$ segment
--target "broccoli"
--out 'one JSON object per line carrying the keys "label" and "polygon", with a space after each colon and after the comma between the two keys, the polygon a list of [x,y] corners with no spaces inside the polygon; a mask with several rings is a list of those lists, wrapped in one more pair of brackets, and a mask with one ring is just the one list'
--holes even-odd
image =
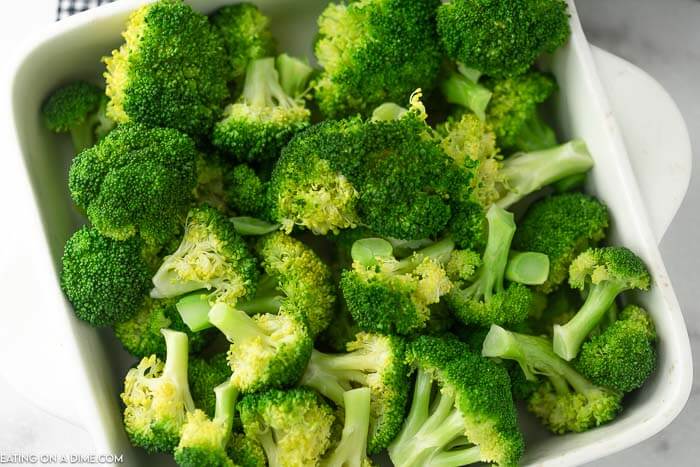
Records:
{"label": "broccoli", "polygon": [[218,211],[212,207],[202,206],[191,210],[187,218],[184,235],[180,244],[175,252],[165,257],[160,268],[153,277],[154,288],[151,292],[152,298],[166,298],[179,296],[200,289],[206,289],[210,291],[208,300],[212,304],[219,301],[234,304],[243,297],[253,294],[258,275],[255,259],[249,251],[244,241],[236,232],[233,225]]}
{"label": "broccoli", "polygon": [[154,354],[161,358],[165,356],[165,342],[161,333],[161,329],[167,328],[188,334],[190,353],[197,353],[212,339],[212,332],[194,333],[185,325],[175,307],[174,301],[169,299],[163,300],[153,299],[147,296],[134,316],[126,321],[115,323],[114,330],[116,336],[126,350],[135,357],[142,358]]}
{"label": "broccoli", "polygon": [[526,319],[532,302],[532,292],[522,284],[512,282],[506,287],[503,282],[512,238],[516,229],[512,214],[493,204],[486,215],[489,227],[487,244],[482,259],[482,265],[470,281],[456,281],[455,285],[445,299],[460,320],[467,324],[486,326],[492,323],[505,324],[517,323]]}
{"label": "broccoli", "polygon": [[208,358],[191,356],[188,369],[188,377],[190,388],[192,398],[196,407],[200,409],[210,417],[214,417],[216,401],[215,398],[214,388],[230,379],[232,373],[228,363],[226,352],[219,352]]}
{"label": "broccoli", "polygon": [[71,196],[77,205],[85,212],[90,221],[102,234],[118,240],[124,240],[139,234],[147,243],[163,245],[177,234],[192,199],[192,194],[196,181],[196,149],[192,140],[176,130],[164,128],[151,128],[138,124],[118,126],[96,145],[82,152],[73,160],[69,175],[69,187]]}
{"label": "broccoli", "polygon": [[238,406],[245,435],[256,440],[263,446],[270,467],[284,467],[318,465],[323,455],[330,445],[332,428],[335,418],[332,408],[313,391],[305,388],[296,388],[285,391],[271,390],[260,393],[246,395],[240,402]]}
{"label": "broccoli", "polygon": [[525,252],[511,251],[505,272],[505,278],[512,282],[516,282],[527,285],[541,285],[548,279],[550,267],[549,259],[547,255],[539,252]]}
{"label": "broccoli", "polygon": [[238,392],[230,380],[217,386],[214,390],[216,401],[216,407],[214,416],[210,418],[205,412],[199,409],[187,413],[187,419],[182,428],[182,433],[174,455],[175,460],[180,467],[226,466],[234,466],[233,462],[228,456],[226,447],[229,442],[235,414],[235,406]]}
{"label": "broccoli", "polygon": [[461,249],[483,252],[488,239],[488,223],[483,205],[475,200],[469,200],[464,202],[456,203],[453,206],[453,213],[452,217],[447,225],[446,232],[455,242],[456,246]]}
{"label": "broccoli", "polygon": [[[251,61],[246,72],[246,79],[242,94],[238,101],[227,106],[224,111],[222,119],[214,126],[212,137],[212,142],[216,147],[242,161],[259,161],[276,159],[282,149],[296,133],[310,125],[310,111],[304,107],[303,95],[290,95],[285,92],[273,56]],[[298,70],[297,73],[305,73],[303,77],[292,76],[288,79],[308,80],[311,68],[304,70]]]}
{"label": "broccoli", "polygon": [[486,109],[490,101],[492,94],[490,90],[478,82],[480,75],[479,71],[468,69],[462,65],[458,65],[458,71],[451,71],[441,83],[441,90],[448,103],[458,105],[473,112],[480,121],[484,121],[486,117]]}
{"label": "broccoli", "polygon": [[130,320],[137,312],[149,287],[150,270],[143,254],[143,243],[138,237],[123,241],[116,240],[103,236],[95,228],[83,227],[72,235],[65,245],[60,276],[61,287],[69,300],[77,317],[95,326],[105,326]]}
{"label": "broccoli", "polygon": [[343,405],[345,409],[344,423],[341,440],[330,455],[324,460],[323,464],[329,466],[339,466],[370,467],[374,465],[367,455],[367,439],[370,421],[370,389],[364,387],[350,390],[343,393]]}
{"label": "broccoli", "polygon": [[359,327],[363,330],[382,333],[412,334],[424,328],[431,315],[429,305],[438,303],[442,297],[451,290],[452,285],[444,268],[454,247],[454,243],[448,238],[442,240],[416,252],[412,255],[399,261],[393,256],[393,248],[389,242],[378,238],[358,240],[352,247],[353,268],[343,272],[340,282],[340,287],[351,314]]}
{"label": "broccoli", "polygon": [[225,195],[228,206],[238,215],[266,218],[266,195],[267,183],[262,180],[251,167],[245,164],[240,164],[225,173],[224,177],[226,190]]}
{"label": "broccoli", "polygon": [[241,86],[247,67],[251,61],[265,57],[274,55],[276,48],[275,40],[270,30],[270,20],[252,3],[245,2],[232,5],[227,5],[217,10],[210,18],[211,23],[222,38],[228,62],[229,79],[234,82],[236,88]]}
{"label": "broccoli", "polygon": [[459,281],[471,281],[476,273],[482,265],[482,261],[481,257],[478,253],[471,250],[466,249],[464,250],[453,250],[447,263],[445,269],[450,280],[454,282]]}
{"label": "broccoli", "polygon": [[[139,122],[152,126],[173,128],[194,136],[205,136],[220,114],[223,101],[228,97],[227,80],[227,62],[223,41],[209,23],[207,18],[179,0],[160,0],[141,7],[131,14],[123,35],[125,42],[120,48],[113,51],[111,56],[103,58],[106,68],[104,75],[107,84],[106,93],[110,99],[106,114],[117,123]],[[161,206],[168,203],[157,203]]]}
{"label": "broccoli", "polygon": [[197,182],[193,191],[194,205],[202,205],[207,204],[225,213],[229,211],[229,205],[227,179],[227,175],[231,170],[220,155],[216,153],[204,154],[200,152],[197,156],[196,163]]}
{"label": "broccoli", "polygon": [[513,240],[513,247],[523,251],[534,251],[546,254],[549,258],[551,266],[548,280],[537,289],[549,294],[567,279],[569,267],[573,259],[584,250],[595,245],[604,238],[609,222],[608,212],[606,206],[593,197],[580,193],[568,193],[544,198],[531,205],[519,224],[518,229]]}
{"label": "broccoli", "polygon": [[228,455],[234,463],[236,467],[267,467],[267,460],[263,449],[259,442],[240,433],[234,433],[230,441],[227,449]]}
{"label": "broccoli", "polygon": [[497,365],[469,351],[467,346],[453,338],[420,336],[407,348],[407,361],[417,374],[412,402],[401,432],[389,447],[389,455],[394,465],[400,467],[432,465],[459,466],[481,462],[491,462],[501,466],[514,466],[518,464],[524,445],[522,436],[518,429],[515,408],[510,391],[510,382],[506,371]]}
{"label": "broccoli", "polygon": [[552,344],[548,339],[508,331],[493,324],[484,341],[482,352],[484,356],[517,361],[526,377],[534,382],[540,374],[544,379],[528,400],[528,410],[535,414],[553,433],[581,432],[605,423],[613,419],[621,409],[621,400],[622,396],[620,392],[593,384],[552,351]]}
{"label": "broccoli", "polygon": [[120,397],[125,405],[124,414],[124,423],[126,431],[133,444],[143,448],[150,452],[172,452],[179,442],[188,413],[195,410],[188,383],[188,340],[186,334],[168,329],[162,329],[166,344],[166,358],[165,363],[155,355],[143,358],[136,367],[129,370],[124,381],[124,390]]}
{"label": "broccoli", "polygon": [[656,352],[654,346],[656,334],[653,324],[647,312],[639,306],[629,305],[622,310],[618,319],[610,325],[599,335],[593,337],[582,345],[581,351],[574,362],[575,368],[595,384],[611,388],[623,392],[628,392],[640,387],[654,370],[656,366]]}
{"label": "broccoli", "polygon": [[330,3],[318,19],[319,37],[315,44],[315,54],[323,70],[315,85],[315,97],[323,114],[328,117],[335,118],[358,114],[368,116],[374,108],[385,102],[401,102],[407,99],[414,89],[421,87],[429,89],[436,79],[441,63],[441,53],[435,26],[435,11],[439,4],[439,0],[366,0],[361,2],[339,3]]}
{"label": "broccoli", "polygon": [[559,0],[451,0],[439,7],[437,14],[437,30],[445,50],[450,58],[472,68],[477,69],[489,76],[500,77],[514,76],[525,72],[542,52],[553,52],[569,38],[570,30],[566,2]]}
{"label": "broccoli", "polygon": [[246,216],[241,216],[239,217],[234,217],[229,219],[234,225],[234,227],[239,234],[243,236],[261,236],[280,230],[280,224],[273,224],[260,219]]}
{"label": "broccoli", "polygon": [[650,274],[641,259],[628,249],[623,247],[589,248],[572,261],[569,272],[569,282],[572,287],[582,290],[588,286],[587,296],[582,306],[572,319],[563,325],[555,325],[553,329],[553,348],[556,354],[569,361],[576,357],[583,342],[590,333],[599,323],[618,295],[625,291],[634,289],[648,290],[650,286]]}
{"label": "broccoli", "polygon": [[302,312],[292,307],[282,308],[275,314],[259,314],[252,318],[242,311],[223,303],[215,304],[209,313],[209,321],[226,335],[231,344],[228,354],[228,361],[233,373],[231,380],[238,390],[245,392],[254,392],[273,387],[285,387],[296,383],[303,373],[311,354],[313,342],[309,332],[306,319]]}
{"label": "broccoli", "polygon": [[47,129],[57,133],[70,133],[75,151],[78,153],[94,144],[112,130],[114,123],[105,114],[108,100],[102,89],[92,84],[82,81],[78,81],[64,86],[54,91],[46,100],[42,106],[41,112]]}
{"label": "broccoli", "polygon": [[555,133],[540,117],[538,111],[538,104],[545,102],[556,89],[557,85],[553,77],[547,74],[536,72],[530,72],[524,75],[486,83],[492,88],[492,98],[488,108],[486,118],[496,134],[499,147],[509,152],[520,151],[530,152],[545,149],[556,146],[557,142]]}
{"label": "broccoli", "polygon": [[327,354],[314,350],[300,384],[311,387],[341,407],[345,406],[346,391],[359,387],[367,387],[371,392],[371,411],[369,425],[369,439],[367,450],[370,454],[375,454],[387,447],[397,434],[403,422],[408,394],[409,381],[405,361],[405,344],[402,338],[395,336],[387,336],[365,333],[358,333],[354,341],[347,344],[347,353],[337,354]]}

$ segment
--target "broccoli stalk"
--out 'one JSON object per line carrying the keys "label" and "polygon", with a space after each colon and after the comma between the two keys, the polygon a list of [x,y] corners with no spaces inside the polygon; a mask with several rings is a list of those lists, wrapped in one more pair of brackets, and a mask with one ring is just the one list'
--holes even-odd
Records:
{"label": "broccoli stalk", "polygon": [[451,72],[449,76],[442,82],[441,87],[442,92],[446,99],[449,103],[458,105],[472,111],[483,122],[486,118],[486,109],[492,96],[492,92],[482,85],[478,84],[479,73],[470,73],[471,70],[463,70],[461,66],[459,72]]}
{"label": "broccoli stalk", "polygon": [[246,216],[232,217],[230,220],[233,224],[236,231],[243,236],[258,236],[265,235],[280,229],[281,225],[270,223],[260,219]]}
{"label": "broccoli stalk", "polygon": [[369,460],[367,456],[367,441],[370,419],[370,389],[365,387],[346,391],[343,396],[345,411],[345,420],[341,440],[332,453],[326,459],[323,465],[334,466],[361,466],[369,464]]}
{"label": "broccoli stalk", "polygon": [[621,408],[620,402],[622,396],[620,392],[597,386],[588,380],[553,352],[551,342],[544,338],[511,332],[493,324],[483,343],[482,355],[488,357],[515,360],[520,366],[527,379],[531,381],[537,380],[537,375],[543,375],[548,378],[528,400],[528,409],[538,416],[549,429],[556,433],[561,434],[570,431],[581,432],[609,421],[615,417]]}
{"label": "broccoli stalk", "polygon": [[624,247],[608,247],[597,249],[589,249],[578,256],[571,264],[569,281],[571,286],[582,290],[589,284],[588,294],[582,306],[572,319],[564,325],[555,325],[553,331],[553,347],[556,354],[569,361],[576,357],[583,342],[604,317],[618,295],[625,291],[634,289],[647,290],[650,284],[650,275],[640,258]]}
{"label": "broccoli stalk", "polygon": [[284,92],[288,95],[296,99],[305,94],[308,90],[310,78],[315,70],[305,62],[289,55],[285,53],[280,55],[276,59],[275,63],[279,76],[279,82]]}
{"label": "broccoli stalk", "polygon": [[528,285],[541,285],[547,280],[549,273],[549,259],[546,254],[537,252],[519,252],[511,251],[505,271],[505,278],[510,281]]}
{"label": "broccoli stalk", "polygon": [[548,149],[514,155],[504,161],[501,171],[505,179],[505,188],[508,192],[496,203],[503,208],[507,208],[532,193],[545,186],[572,175],[586,172],[592,168],[594,163],[583,140],[573,140],[567,143]]}

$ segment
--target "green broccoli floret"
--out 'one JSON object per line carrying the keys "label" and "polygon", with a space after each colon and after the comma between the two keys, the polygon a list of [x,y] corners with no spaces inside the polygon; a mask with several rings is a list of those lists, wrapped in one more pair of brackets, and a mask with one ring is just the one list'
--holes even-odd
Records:
{"label": "green broccoli floret", "polygon": [[522,284],[511,282],[506,288],[504,279],[512,238],[516,230],[513,214],[493,205],[486,214],[489,226],[487,244],[482,259],[482,265],[470,281],[456,281],[454,287],[446,297],[448,303],[460,320],[467,324],[486,326],[492,323],[505,324],[519,323],[527,318],[532,301],[532,292]]}
{"label": "green broccoli floret", "polygon": [[238,391],[230,380],[214,388],[216,403],[215,415],[211,417],[199,409],[187,413],[187,419],[182,428],[182,433],[173,457],[180,467],[204,467],[209,466],[234,467],[234,463],[228,456],[226,447],[229,442],[235,414],[235,408]]}
{"label": "green broccoli floret", "polygon": [[[290,95],[285,92],[273,56],[251,61],[246,72],[245,84],[240,99],[225,108],[222,119],[214,126],[212,137],[212,142],[216,147],[242,161],[252,161],[273,160],[277,158],[281,150],[296,133],[309,126],[311,113],[304,105],[303,95]],[[308,67],[305,77],[300,79],[308,80],[312,69]],[[300,69],[297,73],[305,73]]]}
{"label": "green broccoli floret", "polygon": [[568,361],[576,357],[583,342],[599,323],[615,300],[622,292],[635,289],[649,290],[651,277],[643,261],[627,248],[621,247],[590,248],[579,255],[571,264],[569,272],[569,282],[572,288],[588,289],[586,298],[582,306],[573,318],[564,325],[555,325],[553,329],[553,346],[555,353]]}
{"label": "green broccoli floret", "polygon": [[353,268],[343,272],[340,282],[340,287],[350,312],[358,326],[363,330],[387,334],[395,333],[405,335],[419,331],[425,327],[431,315],[430,305],[438,303],[442,297],[451,290],[452,285],[444,268],[454,247],[454,243],[448,238],[427,247],[400,261],[393,256],[393,248],[389,242],[378,238],[358,240],[352,247]]}
{"label": "green broccoli floret", "polygon": [[202,136],[206,134],[220,114],[223,101],[228,97],[226,56],[223,41],[209,23],[207,18],[179,0],[161,0],[141,7],[132,13],[122,34],[126,42],[119,48],[113,51],[111,56],[102,58],[106,65],[105,79],[107,84],[106,93],[110,98],[106,114],[117,123],[139,122],[152,126],[173,128],[195,136]]}
{"label": "green broccoli floret", "polygon": [[453,281],[469,281],[473,280],[475,274],[482,265],[482,261],[481,257],[477,252],[470,250],[453,250],[445,267],[448,277]]}
{"label": "green broccoli floret", "polygon": [[73,306],[74,312],[78,318],[95,326],[105,326],[129,320],[138,312],[149,286],[150,269],[143,255],[143,242],[138,238],[120,241],[103,236],[94,228],[82,227],[65,244],[60,277],[61,288]]}
{"label": "green broccoli floret", "polygon": [[343,405],[345,409],[344,425],[341,439],[338,444],[323,462],[323,465],[335,466],[373,467],[373,463],[367,455],[367,439],[370,422],[370,388],[363,387],[346,391],[343,395]]}
{"label": "green broccoli floret", "polygon": [[647,312],[639,306],[629,305],[622,310],[618,319],[610,325],[600,334],[593,337],[582,345],[580,353],[574,362],[575,368],[595,384],[611,388],[623,392],[629,392],[640,387],[654,370],[656,366],[656,352],[654,345],[656,334],[653,324]]}
{"label": "green broccoli floret", "polygon": [[42,106],[41,112],[46,126],[49,130],[58,133],[70,132],[74,148],[77,153],[95,144],[95,142],[103,137],[114,127],[114,123],[105,114],[108,100],[102,89],[92,84],[82,81],[77,81],[57,89],[48,97]]}
{"label": "green broccoli floret", "polygon": [[455,203],[452,208],[453,214],[447,226],[446,232],[453,238],[457,247],[461,249],[465,249],[483,252],[488,239],[488,222],[486,218],[484,206],[480,203],[474,200],[469,200],[464,202]]}
{"label": "green broccoli floret", "polygon": [[267,467],[267,460],[263,449],[259,442],[240,433],[234,433],[230,441],[227,449],[229,458],[233,461],[236,467]]}
{"label": "green broccoli floret", "polygon": [[[218,301],[233,304],[245,296],[252,296],[258,276],[255,259],[249,251],[245,242],[236,232],[232,223],[213,207],[203,206],[191,210],[187,218],[184,235],[180,244],[175,252],[165,257],[160,268],[153,277],[154,287],[150,295],[155,298],[166,298],[179,296],[200,289],[207,289],[210,305]],[[202,329],[190,326],[195,331]]]}
{"label": "green broccoli floret", "polygon": [[120,240],[129,239],[138,233],[147,243],[163,245],[177,234],[192,199],[192,194],[196,181],[196,151],[193,140],[176,130],[164,128],[150,128],[137,124],[121,125],[112,131],[96,145],[82,152],[73,160],[69,175],[69,189],[74,202],[85,212],[90,221],[102,234]]}
{"label": "green broccoli floret", "polygon": [[538,380],[536,374],[546,378],[528,400],[528,410],[534,413],[553,433],[581,432],[608,422],[614,418],[621,409],[621,392],[597,386],[589,381],[553,352],[551,342],[544,338],[511,332],[493,324],[484,342],[482,352],[484,356],[517,361],[526,377],[532,381]]}
{"label": "green broccoli floret", "polygon": [[315,97],[324,116],[335,118],[358,114],[369,116],[374,108],[385,102],[404,102],[415,88],[424,87],[427,91],[435,81],[440,68],[441,54],[435,26],[435,11],[439,4],[438,0],[367,0],[360,2],[330,3],[318,19],[319,37],[315,45],[315,53],[323,72],[315,84]]}
{"label": "green broccoli floret", "polygon": [[311,354],[313,343],[305,317],[300,310],[289,307],[282,308],[275,314],[264,313],[251,317],[245,312],[223,303],[215,304],[209,313],[209,321],[221,331],[231,343],[228,355],[228,361],[233,373],[231,380],[238,390],[245,392],[254,392],[273,387],[279,388],[290,386],[298,381],[305,369]]}
{"label": "green broccoli floret", "polygon": [[416,372],[416,379],[411,407],[400,434],[389,447],[389,456],[396,467],[433,465],[450,466],[456,467],[481,462],[491,462],[501,466],[516,466],[522,454],[524,443],[517,425],[515,408],[510,391],[509,379],[505,369],[469,351],[466,345],[452,338],[420,336],[407,348],[407,361]]}
{"label": "green broccoli floret", "polygon": [[252,3],[243,2],[232,5],[227,5],[217,10],[210,18],[212,24],[222,38],[228,62],[229,80],[233,81],[237,88],[242,86],[245,73],[248,66],[251,61],[275,54],[276,46],[275,40],[270,29],[270,20]]}
{"label": "green broccoli floret", "polygon": [[227,182],[226,177],[230,170],[226,163],[220,155],[215,153],[205,154],[199,152],[196,161],[197,182],[193,192],[194,202],[195,205],[202,205],[207,204],[225,213],[229,211],[228,200]]}
{"label": "green broccoli floret", "polygon": [[458,64],[458,70],[449,72],[447,76],[441,83],[441,90],[447,102],[451,104],[455,104],[474,113],[480,121],[484,121],[486,117],[486,109],[490,101],[492,94],[490,90],[478,82],[481,73]]}
{"label": "green broccoli floret", "polygon": [[166,344],[166,358],[165,363],[155,355],[143,358],[137,366],[129,370],[124,381],[124,390],[120,397],[125,405],[124,414],[124,426],[132,443],[151,452],[172,452],[179,442],[188,413],[195,410],[188,384],[188,340],[186,334],[175,331],[162,329]]}
{"label": "green broccoli floret", "polygon": [[196,407],[201,410],[210,417],[214,416],[216,403],[214,389],[216,387],[230,379],[232,373],[228,363],[226,352],[220,352],[208,358],[191,356],[188,369],[188,377],[190,388],[192,398]]}
{"label": "green broccoli floret", "polygon": [[570,30],[566,2],[559,0],[451,0],[439,7],[437,15],[437,29],[444,47],[449,57],[469,67],[477,69],[489,76],[502,77],[518,75],[526,71],[542,52],[553,52],[569,38]]}
{"label": "green broccoli floret", "polygon": [[212,339],[212,332],[193,333],[185,324],[176,309],[174,299],[158,300],[146,297],[134,316],[126,321],[114,324],[114,333],[125,349],[132,355],[138,358],[142,358],[153,354],[164,358],[166,349],[165,342],[161,333],[161,329],[167,328],[188,334],[190,353],[197,353]]}
{"label": "green broccoli floret", "polygon": [[300,381],[301,385],[312,387],[339,406],[348,408],[345,404],[346,391],[359,387],[367,387],[371,392],[371,412],[369,424],[369,439],[367,450],[370,454],[375,454],[386,448],[398,433],[403,422],[408,394],[409,380],[405,361],[405,342],[399,337],[362,333],[358,333],[354,341],[347,344],[347,353],[335,354],[327,354],[314,350],[305,373]]}
{"label": "green broccoli floret", "polygon": [[319,465],[322,457],[331,444],[331,433],[335,418],[332,408],[318,395],[313,390],[302,388],[295,388],[287,391],[271,390],[261,393],[246,395],[238,405],[245,435],[256,440],[263,446],[270,467],[285,467]]}
{"label": "green broccoli floret", "polygon": [[546,293],[551,292],[567,279],[569,267],[573,259],[584,250],[595,245],[604,238],[609,222],[609,218],[606,206],[596,199],[581,193],[569,193],[549,197],[538,201],[531,205],[519,224],[513,242],[515,248],[524,251],[536,251],[548,255],[551,265],[548,280],[537,288]]}
{"label": "green broccoli floret", "polygon": [[227,203],[234,212],[238,215],[260,217],[267,217],[266,208],[266,198],[267,182],[263,181],[251,167],[245,164],[241,164],[236,166],[225,174],[226,198]]}

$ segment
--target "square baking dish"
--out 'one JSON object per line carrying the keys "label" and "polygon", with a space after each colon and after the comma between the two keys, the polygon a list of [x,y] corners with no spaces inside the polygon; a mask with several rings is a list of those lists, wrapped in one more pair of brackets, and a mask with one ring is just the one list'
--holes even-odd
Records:
{"label": "square baking dish", "polygon": [[[40,104],[53,88],[78,78],[98,80],[103,70],[99,59],[121,43],[120,33],[130,12],[145,1],[123,0],[57,22],[22,51],[13,71],[11,101],[16,140],[8,141],[10,149],[5,154],[14,178],[26,178],[25,189],[11,195],[15,205],[8,215],[20,228],[1,229],[2,261],[6,267],[0,281],[9,293],[4,294],[3,320],[6,324],[0,330],[1,348],[23,353],[22,359],[10,358],[2,370],[13,378],[24,394],[52,412],[85,428],[92,436],[97,453],[123,453],[126,465],[152,465],[138,450],[132,449],[122,429],[119,399],[122,378],[131,360],[108,331],[96,330],[76,320],[59,287],[57,277],[64,242],[82,222],[73,207],[67,188],[67,173],[71,150],[67,140],[45,131],[39,116]],[[642,389],[626,397],[626,411],[614,422],[586,433],[554,437],[532,422],[525,425],[527,445],[523,465],[576,465],[597,459],[637,443],[657,433],[674,419],[687,400],[692,382],[691,352],[683,318],[657,246],[623,142],[595,68],[590,49],[579,23],[574,4],[570,1],[572,36],[569,42],[548,61],[561,89],[552,103],[560,139],[584,138],[597,164],[588,180],[588,191],[602,199],[609,207],[613,219],[610,242],[627,246],[643,257],[653,276],[653,291],[632,297],[651,311],[659,332],[658,370]],[[328,0],[260,0],[255,2],[270,17],[282,50],[311,57],[311,43],[316,30],[315,19]],[[206,14],[231,1],[220,0],[190,0],[194,8]]]}

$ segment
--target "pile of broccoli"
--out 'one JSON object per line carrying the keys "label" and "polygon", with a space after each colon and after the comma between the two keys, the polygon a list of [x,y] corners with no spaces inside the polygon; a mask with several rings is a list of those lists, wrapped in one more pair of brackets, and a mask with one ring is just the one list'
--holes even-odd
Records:
{"label": "pile of broccoli", "polygon": [[651,286],[651,274],[635,252],[608,242],[609,213],[604,203],[581,190],[594,161],[583,140],[559,141],[542,106],[558,89],[553,76],[535,66],[536,59],[566,43],[570,31],[565,2],[558,0],[369,0],[330,3],[320,15],[314,48],[319,68],[279,50],[266,15],[249,2],[226,6],[206,17],[179,0],[159,0],[133,11],[123,33],[124,43],[105,59],[105,88],[83,81],[66,84],[47,98],[41,110],[48,131],[70,134],[75,150],[67,179],[71,198],[87,222],[65,244],[59,281],[78,318],[96,327],[111,327],[126,351],[138,360],[125,376],[122,394],[124,428],[132,443],[151,453],[170,453],[180,466],[370,466],[384,452],[397,467],[459,466],[482,462],[515,466],[526,449],[515,406],[520,403],[555,434],[586,431],[611,421],[623,410],[625,394],[640,388],[655,370],[657,336],[650,312],[629,302]]}

